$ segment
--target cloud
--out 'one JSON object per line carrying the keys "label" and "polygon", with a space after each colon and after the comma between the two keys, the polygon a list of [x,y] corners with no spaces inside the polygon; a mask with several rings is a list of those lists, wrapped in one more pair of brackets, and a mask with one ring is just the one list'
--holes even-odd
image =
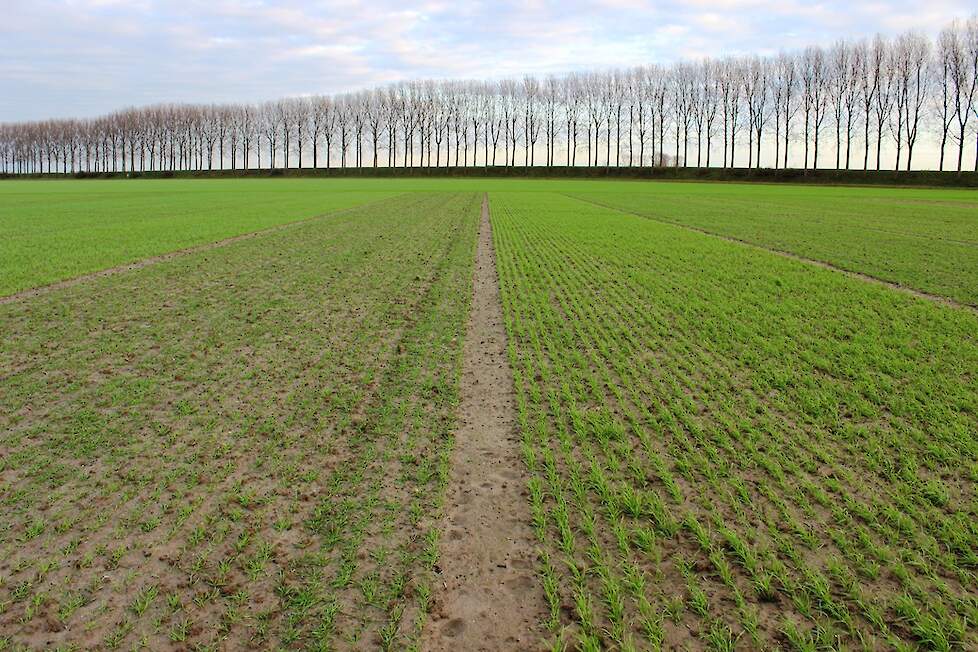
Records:
{"label": "cloud", "polygon": [[204,4],[193,0],[36,0],[9,4],[0,28],[5,53],[0,58],[0,121],[97,114],[132,104],[168,101],[257,101],[290,95],[339,92],[413,78],[498,78],[533,73],[558,73],[725,55],[799,48],[812,43],[828,44],[839,38],[920,29],[935,32],[951,19],[972,13],[972,1],[931,0],[922,9],[916,0],[869,1],[857,0],[682,0],[419,0],[212,0]]}

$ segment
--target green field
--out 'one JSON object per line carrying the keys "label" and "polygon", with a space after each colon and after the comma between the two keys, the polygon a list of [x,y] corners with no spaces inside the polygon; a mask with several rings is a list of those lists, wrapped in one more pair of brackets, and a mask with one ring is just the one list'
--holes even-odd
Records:
{"label": "green field", "polygon": [[811,187],[707,185],[694,194],[677,184],[663,185],[657,192],[575,192],[576,197],[661,221],[688,226],[821,261],[921,291],[947,297],[978,307],[978,228],[978,199],[973,191],[818,188]]}
{"label": "green field", "polygon": [[390,196],[392,192],[343,184],[328,184],[270,180],[265,184],[236,180],[203,182],[173,180],[141,182],[137,187],[125,182],[88,183],[73,181],[51,184],[5,182],[0,187],[0,296],[157,255],[352,207]]}
{"label": "green field", "polygon": [[[978,564],[978,396],[974,383],[978,362],[978,319],[973,313],[945,308],[810,265],[555,195],[493,196],[503,293],[522,409],[520,415],[535,527],[545,556],[544,577],[555,627],[572,624],[569,635],[587,647],[684,643],[691,636],[718,650],[740,643],[758,650],[781,644],[800,650],[857,646],[894,647],[919,643],[974,645],[978,600],[975,571]],[[560,609],[573,604],[571,619]]]}
{"label": "green field", "polygon": [[[293,222],[289,228],[0,302],[0,649],[416,649],[439,587],[439,519],[449,479],[481,199],[488,195],[516,403],[527,521],[537,536],[536,594],[547,604],[543,649],[823,650],[832,649],[964,650],[978,647],[978,312],[978,194],[959,190],[593,181],[240,179],[212,180],[0,182],[0,297],[173,251]],[[945,299],[920,297],[840,271],[849,270]]]}
{"label": "green field", "polygon": [[949,189],[902,189],[743,184],[650,183],[611,181],[476,179],[430,179],[247,180],[65,181],[41,184],[31,181],[4,181],[0,192],[0,296],[152,256],[364,204],[403,192],[555,192],[656,219],[701,229],[810,258],[978,307],[978,226],[978,199],[974,191]]}
{"label": "green field", "polygon": [[412,637],[421,616],[434,535],[422,520],[440,500],[445,439],[451,436],[458,348],[465,310],[480,197],[445,193],[384,202],[254,239],[0,308],[4,339],[0,350],[3,390],[0,414],[3,528],[0,532],[0,633],[31,646],[44,641],[86,649],[144,641],[153,650],[172,644],[323,647]]}

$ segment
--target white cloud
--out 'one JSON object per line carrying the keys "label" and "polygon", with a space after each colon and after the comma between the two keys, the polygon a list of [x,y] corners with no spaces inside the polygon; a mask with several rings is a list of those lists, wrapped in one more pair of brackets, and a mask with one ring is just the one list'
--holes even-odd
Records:
{"label": "white cloud", "polygon": [[0,29],[4,50],[0,65],[4,86],[0,99],[0,121],[100,112],[129,104],[158,101],[222,101],[267,99],[287,95],[344,91],[397,80],[425,77],[497,78],[525,73],[553,73],[752,52],[771,52],[880,31],[894,33],[912,28],[935,31],[953,18],[973,12],[972,1],[932,0],[922,7],[916,0],[869,1],[859,0],[663,0],[417,0],[266,0],[38,0],[8,4]]}

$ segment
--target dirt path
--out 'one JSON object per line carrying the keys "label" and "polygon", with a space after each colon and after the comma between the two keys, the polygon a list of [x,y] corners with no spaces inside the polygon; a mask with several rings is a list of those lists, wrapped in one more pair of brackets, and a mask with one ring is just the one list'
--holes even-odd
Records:
{"label": "dirt path", "polygon": [[0,296],[0,305],[8,304],[41,296],[50,292],[80,284],[91,280],[137,270],[182,256],[223,247],[240,241],[295,227],[317,219],[340,214],[367,206],[377,202],[368,203],[333,211],[251,232],[246,233],[173,251],[117,266],[73,277],[42,286],[28,289],[10,295]]}
{"label": "dirt path", "polygon": [[787,258],[844,274],[853,278],[883,286],[926,300],[956,308],[978,312],[978,306],[960,302],[945,296],[930,293],[864,273],[846,269],[824,261],[807,257],[780,249],[769,247],[736,237],[721,234],[701,228],[646,214],[640,213],[571,195],[563,195],[572,199],[622,213],[677,227],[768,252]]}
{"label": "dirt path", "polygon": [[475,265],[473,301],[464,345],[459,426],[452,455],[437,582],[429,622],[423,636],[422,649],[431,651],[526,650],[540,649],[543,636],[540,626],[548,614],[535,574],[536,558],[525,487],[526,482],[516,426],[516,411],[512,373],[507,359],[506,340],[489,218],[488,197],[484,199]]}

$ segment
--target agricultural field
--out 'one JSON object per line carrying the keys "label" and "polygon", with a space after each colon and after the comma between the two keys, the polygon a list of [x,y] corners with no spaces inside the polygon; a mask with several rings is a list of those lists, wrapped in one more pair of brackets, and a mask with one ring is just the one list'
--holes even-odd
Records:
{"label": "agricultural field", "polygon": [[431,178],[0,182],[0,615],[0,649],[462,649],[486,619],[497,648],[537,650],[978,649],[978,245],[978,194],[956,190],[592,181]]}
{"label": "agricultural field", "polygon": [[381,199],[393,193],[293,181],[268,180],[264,187],[242,180],[143,180],[136,191],[125,181],[45,183],[6,182],[0,188],[0,296],[165,253],[304,219]]}
{"label": "agricultural field", "polygon": [[978,307],[978,229],[975,225],[978,199],[972,191],[903,189],[843,188],[725,185],[704,186],[693,193],[679,184],[670,184],[658,192],[573,192],[577,198],[666,222],[687,226],[815,260],[934,295],[944,296]]}
{"label": "agricultural field", "polygon": [[952,309],[777,255],[556,195],[492,197],[502,291],[516,380],[533,521],[543,554],[541,577],[555,637],[579,648],[796,649],[973,649],[978,643],[974,624],[978,621],[978,391],[978,318],[969,310]]}
{"label": "agricultural field", "polygon": [[382,647],[399,650],[415,639],[424,614],[437,537],[431,518],[442,492],[446,443],[453,431],[458,355],[467,306],[480,195],[443,193],[390,200],[263,236],[0,307],[2,402],[0,417],[0,649],[183,648],[201,649]]}

